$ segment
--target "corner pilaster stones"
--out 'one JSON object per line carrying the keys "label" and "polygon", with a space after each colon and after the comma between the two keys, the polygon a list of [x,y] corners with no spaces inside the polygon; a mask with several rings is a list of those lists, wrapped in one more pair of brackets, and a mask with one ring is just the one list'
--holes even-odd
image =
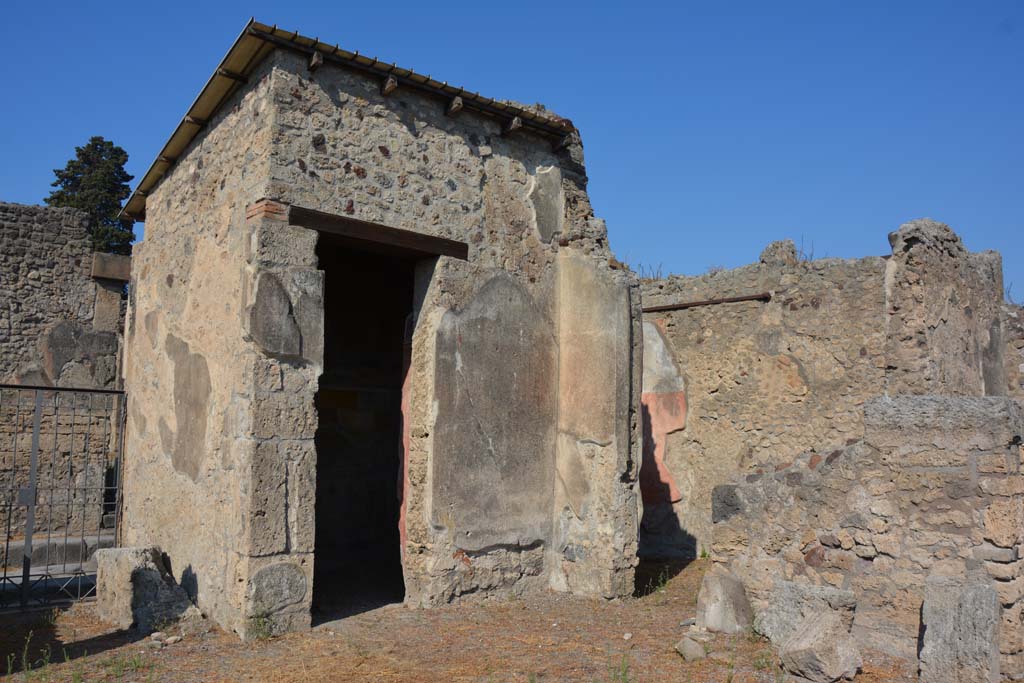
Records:
{"label": "corner pilaster stones", "polygon": [[254,441],[247,481],[245,604],[243,638],[262,632],[280,633],[309,628],[312,591],[315,514],[316,451],[314,439],[317,426],[315,400],[323,353],[323,273],[316,268],[316,232],[286,224],[287,207],[271,200],[262,200],[248,207],[246,224],[250,233],[248,261],[246,270],[247,298],[242,324],[251,351],[252,381],[252,433]]}
{"label": "corner pilaster stones", "polygon": [[636,281],[628,272],[609,269],[607,265],[568,247],[559,251],[558,309],[559,368],[553,556],[551,560],[550,581],[554,589],[615,598],[632,593],[637,547],[637,476],[640,454],[640,366],[642,350],[641,315]]}

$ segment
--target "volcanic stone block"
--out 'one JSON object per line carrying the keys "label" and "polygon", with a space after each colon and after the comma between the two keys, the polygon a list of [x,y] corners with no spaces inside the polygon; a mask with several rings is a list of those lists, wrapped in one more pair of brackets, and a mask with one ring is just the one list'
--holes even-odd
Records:
{"label": "volcanic stone block", "polygon": [[840,615],[832,611],[812,613],[802,620],[790,638],[782,645],[779,655],[783,669],[800,679],[824,683],[830,683],[843,679],[853,679],[862,665],[862,659],[859,651]]}
{"label": "volcanic stone block", "polygon": [[1000,607],[996,591],[985,578],[967,578],[930,577],[927,581],[922,613],[923,634],[920,655],[920,682],[925,683],[994,683],[1000,679],[999,639]]}
{"label": "volcanic stone block", "polygon": [[697,612],[697,623],[699,627],[715,632],[730,633],[741,633],[750,627],[753,617],[753,613],[742,583],[732,573],[717,565],[705,574],[698,597]]}
{"label": "volcanic stone block", "polygon": [[847,632],[852,627],[856,605],[856,599],[852,591],[778,580],[772,588],[767,608],[760,612],[754,620],[754,629],[777,645],[781,644],[791,637],[805,618],[819,612],[835,611],[840,617]]}
{"label": "volcanic stone block", "polygon": [[116,548],[99,550],[94,554],[97,561],[97,613],[100,618],[124,629],[134,627],[143,633],[151,632],[160,624],[187,618],[199,618],[199,612],[191,603],[184,589],[176,583],[165,566],[160,549],[155,547],[140,548]]}

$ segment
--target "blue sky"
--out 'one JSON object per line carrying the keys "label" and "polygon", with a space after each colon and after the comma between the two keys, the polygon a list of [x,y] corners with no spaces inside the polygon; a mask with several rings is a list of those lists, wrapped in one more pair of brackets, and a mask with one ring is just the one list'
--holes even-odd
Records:
{"label": "blue sky", "polygon": [[129,172],[140,177],[250,15],[407,66],[494,97],[541,103],[574,120],[584,137],[593,204],[608,222],[612,245],[621,259],[667,273],[695,273],[753,262],[768,241],[790,237],[816,256],[856,256],[888,253],[887,233],[909,218],[928,216],[952,224],[972,250],[997,249],[1004,254],[1005,279],[1018,300],[1024,298],[1024,2],[1015,1],[603,3],[599,2],[325,3],[209,2],[202,3],[24,2],[7,2],[0,40],[4,94],[0,101],[0,200],[37,203],[47,195],[53,174],[91,134],[109,137],[130,152]]}

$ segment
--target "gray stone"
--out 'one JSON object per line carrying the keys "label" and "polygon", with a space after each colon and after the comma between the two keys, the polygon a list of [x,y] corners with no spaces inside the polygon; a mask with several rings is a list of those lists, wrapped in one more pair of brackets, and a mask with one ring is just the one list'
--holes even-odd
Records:
{"label": "gray stone", "polygon": [[791,266],[798,263],[798,255],[795,243],[791,240],[786,240],[774,241],[767,245],[760,255],[759,260],[761,264]]}
{"label": "gray stone", "polygon": [[558,167],[539,167],[534,176],[534,185],[530,194],[530,199],[533,204],[537,231],[543,241],[550,242],[553,236],[562,232],[565,199],[562,187],[562,175]]}
{"label": "gray stone", "polygon": [[707,655],[704,648],[704,645],[688,637],[683,637],[675,646],[676,651],[687,661],[698,661],[704,659]]}
{"label": "gray stone", "polygon": [[1000,680],[999,630],[1001,615],[998,594],[987,578],[975,576],[970,578],[931,577],[926,581],[925,598],[922,609],[922,628],[920,659],[920,682],[925,683],[994,683]]}
{"label": "gray stone", "polygon": [[697,612],[697,626],[710,631],[734,634],[746,631],[751,625],[753,614],[743,585],[736,577],[720,566],[715,566],[705,574],[698,597]]}
{"label": "gray stone", "polygon": [[284,356],[299,356],[301,349],[301,337],[300,328],[294,317],[291,301],[285,288],[276,274],[268,271],[261,271],[258,277],[256,285],[255,301],[249,312],[249,329],[254,341],[268,354]]}
{"label": "gray stone", "polygon": [[770,594],[767,607],[759,612],[753,622],[754,630],[778,645],[790,638],[804,619],[811,614],[826,611],[836,611],[848,632],[852,626],[856,605],[856,599],[853,592],[824,586],[815,586],[787,581],[777,580],[774,585]]}
{"label": "gray stone", "polygon": [[97,562],[97,613],[100,618],[124,629],[134,627],[142,633],[151,633],[157,626],[185,619],[199,619],[201,614],[190,602],[184,589],[177,585],[165,566],[159,547],[142,548],[115,548],[98,550],[95,554]]}
{"label": "gray stone", "polygon": [[291,562],[278,562],[261,568],[254,573],[250,583],[250,601],[254,616],[267,616],[304,600],[308,588],[306,578],[301,568]]}
{"label": "gray stone", "polygon": [[799,623],[791,636],[783,643],[779,653],[780,661],[783,669],[794,676],[818,683],[830,683],[843,679],[852,679],[862,665],[862,659],[858,648],[838,613],[831,611],[812,613]]}
{"label": "gray stone", "polygon": [[982,545],[975,547],[972,552],[974,559],[981,561],[985,561],[1001,563],[1010,563],[1015,562],[1018,558],[1018,551],[1016,547],[1008,548],[1001,548],[987,543]]}
{"label": "gray stone", "polygon": [[727,520],[731,517],[739,513],[743,510],[743,503],[739,493],[739,488],[733,484],[722,484],[713,488],[712,493],[712,522],[716,523]]}

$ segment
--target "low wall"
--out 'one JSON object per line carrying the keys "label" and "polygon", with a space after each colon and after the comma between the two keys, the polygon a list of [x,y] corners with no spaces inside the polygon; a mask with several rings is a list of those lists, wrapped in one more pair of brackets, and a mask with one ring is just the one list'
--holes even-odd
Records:
{"label": "low wall", "polygon": [[721,485],[713,490],[714,561],[725,564],[744,581],[756,610],[765,608],[776,579],[852,590],[858,600],[852,632],[862,646],[909,658],[917,657],[925,579],[934,576],[960,576],[984,569],[995,584],[1003,607],[1000,642],[1003,676],[1024,675],[1024,561],[1019,559],[1024,525],[1024,480],[1021,471],[1024,412],[1020,403],[1008,398],[960,398],[923,396],[875,399],[865,405],[863,438],[836,450],[804,453],[787,465],[759,462],[741,483]]}

